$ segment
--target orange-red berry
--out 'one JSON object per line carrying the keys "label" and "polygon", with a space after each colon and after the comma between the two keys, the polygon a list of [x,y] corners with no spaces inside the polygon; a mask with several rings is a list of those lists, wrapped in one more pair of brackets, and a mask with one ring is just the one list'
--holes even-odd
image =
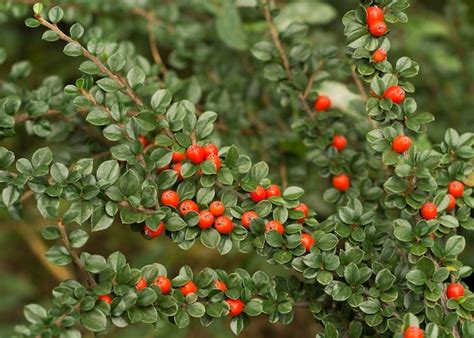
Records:
{"label": "orange-red berry", "polygon": [[430,202],[427,202],[423,204],[421,208],[421,216],[426,220],[431,220],[436,218],[437,216],[437,207],[434,203]]}
{"label": "orange-red berry", "polygon": [[266,189],[266,198],[281,196],[281,190],[278,185],[273,184],[269,186],[270,187]]}
{"label": "orange-red berry", "polygon": [[172,170],[173,170],[177,173],[177,177],[178,181],[182,181],[183,179],[183,175],[182,177],[181,170],[182,164],[183,163],[179,162],[172,165]]}
{"label": "orange-red berry", "polygon": [[220,201],[213,201],[210,205],[210,211],[213,215],[217,217],[223,215],[225,210],[225,205]]}
{"label": "orange-red berry", "polygon": [[447,207],[447,211],[451,211],[455,208],[456,204],[456,199],[452,194],[448,194],[449,202]]}
{"label": "orange-red berry", "polygon": [[424,336],[424,331],[418,327],[416,326],[411,326],[407,328],[404,333],[404,338],[423,338]]}
{"label": "orange-red berry", "polygon": [[97,298],[98,301],[103,301],[107,303],[107,304],[111,304],[113,300],[111,296],[107,294],[103,294],[105,295],[99,295]]}
{"label": "orange-red berry", "polygon": [[393,85],[389,87],[384,91],[383,97],[387,99],[390,99],[393,103],[398,104],[402,103],[405,99],[405,92],[400,86],[396,85]]}
{"label": "orange-red berry", "polygon": [[372,35],[378,37],[385,35],[388,29],[386,24],[384,21],[380,20],[381,21],[376,21],[369,25],[369,30]]}
{"label": "orange-red berry", "polygon": [[161,196],[161,202],[163,205],[175,207],[175,208],[178,207],[179,203],[179,197],[176,191],[171,190],[167,190],[163,192]]}
{"label": "orange-red berry", "polygon": [[333,185],[337,190],[342,192],[348,190],[350,186],[350,181],[349,177],[345,174],[341,174],[333,177],[332,182]]}
{"label": "orange-red berry", "polygon": [[198,224],[199,228],[203,229],[207,229],[211,227],[214,222],[215,219],[213,214],[210,211],[206,210],[202,210],[199,214],[199,222]]}
{"label": "orange-red berry", "polygon": [[227,291],[227,287],[226,283],[220,280],[216,280],[214,284],[217,289],[223,292],[226,292]]}
{"label": "orange-red berry", "polygon": [[153,238],[157,237],[162,234],[165,230],[165,227],[164,222],[161,222],[157,228],[156,231],[147,226],[149,225],[145,225],[144,230],[145,235],[151,238]]}
{"label": "orange-red berry", "polygon": [[196,285],[193,281],[189,281],[181,287],[180,288],[181,293],[185,296],[189,295],[190,294],[196,293],[198,289]]}
{"label": "orange-red berry", "polygon": [[170,293],[171,287],[172,287],[171,282],[166,276],[158,276],[153,283],[155,285],[159,287],[161,291],[162,294],[166,295]]}
{"label": "orange-red berry", "polygon": [[453,181],[449,183],[448,188],[449,193],[455,197],[456,198],[460,197],[463,195],[464,191],[464,185],[462,182],[458,181]]}
{"label": "orange-red berry", "polygon": [[458,300],[459,298],[464,296],[464,288],[462,284],[460,283],[450,283],[447,289],[447,296],[448,298]]}
{"label": "orange-red berry", "polygon": [[239,299],[233,300],[235,299],[226,299],[226,301],[228,304],[230,308],[229,313],[230,316],[233,317],[240,315],[243,310],[244,306],[244,303]]}
{"label": "orange-red berry", "polygon": [[175,163],[181,162],[185,160],[186,158],[186,154],[181,152],[173,152],[172,155],[172,161]]}
{"label": "orange-red berry", "polygon": [[308,252],[309,252],[311,248],[315,241],[313,237],[309,234],[305,233],[302,233],[301,236],[301,242],[304,247],[305,247],[307,253]]}
{"label": "orange-red berry", "polygon": [[335,134],[333,137],[332,144],[332,146],[338,150],[339,152],[344,150],[346,148],[347,144],[347,140],[344,136]]}
{"label": "orange-red berry", "polygon": [[370,25],[378,21],[383,21],[384,19],[384,13],[382,9],[376,6],[369,6],[371,7],[367,7],[366,12],[367,15],[366,20],[367,25]]}
{"label": "orange-red berry", "polygon": [[298,210],[303,212],[304,214],[305,215],[297,220],[299,223],[303,223],[306,218],[308,215],[309,210],[308,206],[304,203],[299,203],[294,209],[294,210]]}
{"label": "orange-red berry", "polygon": [[401,154],[408,150],[411,147],[412,143],[412,139],[405,135],[398,135],[393,139],[392,144],[392,149],[396,152]]}
{"label": "orange-red berry", "polygon": [[140,291],[147,287],[148,285],[147,281],[142,277],[141,278],[137,283],[135,286],[136,290],[139,291]]}
{"label": "orange-red berry", "polygon": [[192,211],[199,213],[199,208],[195,201],[189,200],[184,200],[179,206],[179,211],[182,216],[184,216],[188,213]]}
{"label": "orange-red berry", "polygon": [[137,138],[140,143],[141,143],[143,147],[146,147],[149,143],[146,137],[142,135],[139,135]]}
{"label": "orange-red berry", "polygon": [[254,191],[250,193],[250,196],[253,201],[258,202],[264,200],[266,197],[266,191],[263,187],[259,185]]}
{"label": "orange-red berry", "polygon": [[252,219],[257,218],[258,218],[258,214],[254,211],[248,211],[241,215],[241,222],[244,227],[248,229],[250,226]]}
{"label": "orange-red berry", "polygon": [[387,52],[385,49],[381,48],[378,48],[372,55],[372,60],[376,62],[382,62],[386,60],[387,56]]}
{"label": "orange-red berry", "polygon": [[206,154],[204,150],[200,145],[194,144],[187,148],[186,152],[186,156],[191,162],[195,164],[199,164],[203,162],[206,158]]}
{"label": "orange-red berry", "polygon": [[207,144],[203,147],[206,157],[212,154],[218,156],[218,147],[214,144],[208,143],[210,144]]}
{"label": "orange-red berry", "polygon": [[217,231],[222,234],[228,234],[232,232],[234,227],[232,220],[229,217],[225,216],[219,216],[215,221],[214,225]]}
{"label": "orange-red berry", "polygon": [[315,100],[314,105],[314,109],[318,112],[330,110],[332,103],[329,97],[325,95],[319,95],[317,99]]}
{"label": "orange-red berry", "polygon": [[207,160],[213,161],[215,165],[217,171],[219,171],[221,167],[221,161],[218,155],[212,154],[211,154],[207,156],[206,159]]}
{"label": "orange-red berry", "polygon": [[284,232],[284,228],[281,222],[280,222],[276,220],[273,220],[266,223],[265,230],[266,232],[275,231],[279,232],[281,234],[285,233]]}

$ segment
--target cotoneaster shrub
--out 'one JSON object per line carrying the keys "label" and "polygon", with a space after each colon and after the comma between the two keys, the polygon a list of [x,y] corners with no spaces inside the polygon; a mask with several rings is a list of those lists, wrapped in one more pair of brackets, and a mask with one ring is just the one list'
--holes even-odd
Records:
{"label": "cotoneaster shrub", "polygon": [[[271,323],[291,323],[295,306],[307,307],[324,328],[316,337],[474,337],[474,297],[461,280],[473,272],[457,258],[465,246],[465,239],[456,230],[474,228],[471,209],[474,203],[471,187],[463,183],[472,171],[474,134],[447,130],[443,142],[427,150],[412,143],[434,118],[429,112],[418,112],[411,78],[418,74],[419,65],[408,57],[391,60],[389,33],[407,20],[408,0],[363,1],[343,17],[347,42],[347,57],[340,58],[336,48],[320,48],[307,38],[308,26],[295,22],[278,32],[272,6],[265,0],[251,6],[252,15],[264,17],[267,28],[250,50],[261,67],[268,86],[279,96],[279,106],[269,108],[280,112],[296,111],[292,126],[315,155],[314,166],[331,187],[324,191],[324,200],[337,206],[337,212],[321,222],[304,200],[303,189],[295,186],[282,187],[268,178],[270,167],[264,162],[253,163],[236,145],[215,145],[211,138],[218,115],[208,107],[221,107],[223,100],[244,100],[249,85],[234,72],[247,62],[207,50],[192,50],[200,57],[228,67],[230,81],[240,81],[241,93],[229,93],[223,98],[212,70],[206,70],[209,79],[181,79],[173,69],[192,59],[178,44],[192,45],[180,30],[168,43],[178,51],[165,60],[157,49],[153,25],[161,23],[152,7],[136,7],[119,2],[148,22],[153,63],[136,52],[133,44],[109,39],[96,27],[90,31],[77,22],[70,22],[78,10],[112,12],[117,8],[100,2],[71,6],[46,8],[40,3],[33,5],[34,17],[27,19],[26,26],[44,29],[43,40],[64,44],[64,55],[81,58],[77,81],[64,86],[60,77],[47,77],[39,88],[32,89],[24,79],[32,70],[27,62],[14,63],[8,81],[1,83],[0,124],[2,137],[14,136],[16,125],[24,123],[28,134],[44,137],[52,146],[37,149],[29,158],[20,158],[4,147],[0,148],[2,204],[14,219],[22,218],[22,204],[33,198],[40,214],[53,222],[41,234],[53,243],[45,256],[56,265],[76,265],[78,280],[66,280],[53,289],[50,309],[34,304],[25,306],[26,323],[15,328],[16,337],[80,337],[85,330],[101,334],[136,323],[148,323],[158,327],[168,320],[180,328],[188,326],[192,318],[199,318],[202,325],[211,325],[215,318],[230,316],[230,328],[238,335],[253,316],[266,315]],[[168,275],[164,262],[132,267],[119,250],[106,257],[80,250],[94,233],[109,228],[114,222],[128,225],[147,239],[166,237],[185,251],[195,244],[215,249],[216,257],[235,249],[247,254],[264,256],[270,264],[280,264],[293,271],[292,278],[269,276],[261,270],[252,274],[244,270],[226,271],[207,268],[197,272],[184,265],[177,275]],[[319,90],[321,83],[344,72],[339,66],[351,61],[351,76],[366,104],[367,117],[333,108],[331,98]],[[247,42],[240,34],[241,20],[232,1],[222,1],[221,12],[215,13],[217,34],[231,49],[244,50]],[[366,133],[355,127],[358,139],[367,138],[367,147],[348,141],[345,134],[352,129],[351,120],[366,123]],[[55,156],[54,144],[62,142],[78,149],[67,158]],[[203,89],[209,93],[205,108],[199,102]],[[173,18],[175,7],[170,5],[168,15]],[[203,69],[194,69],[201,78]]]}

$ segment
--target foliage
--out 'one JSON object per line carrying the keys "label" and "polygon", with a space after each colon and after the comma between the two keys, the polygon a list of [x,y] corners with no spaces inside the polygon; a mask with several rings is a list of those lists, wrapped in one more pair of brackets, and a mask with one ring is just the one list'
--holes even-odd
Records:
{"label": "foliage", "polygon": [[[402,336],[407,326],[422,326],[427,337],[474,336],[474,297],[468,289],[460,299],[447,299],[446,286],[470,275],[473,269],[457,259],[467,243],[457,229],[472,230],[472,189],[467,183],[454,208],[449,207],[448,184],[454,180],[466,182],[472,171],[474,134],[447,129],[443,141],[430,147],[412,146],[401,154],[391,147],[396,136],[423,134],[434,115],[417,111],[412,80],[420,71],[417,62],[404,55],[392,63],[389,35],[373,37],[366,26],[366,8],[375,1],[364,1],[343,17],[348,58],[339,54],[337,48],[316,46],[308,34],[308,24],[334,16],[329,6],[316,4],[325,15],[315,15],[308,2],[288,4],[279,14],[266,0],[257,3],[247,0],[249,15],[265,19],[265,26],[256,21],[253,36],[244,29],[239,10],[233,2],[192,1],[185,12],[181,3],[153,9],[120,2],[119,8],[134,12],[147,23],[153,64],[130,42],[123,42],[108,30],[109,21],[88,29],[93,11],[113,13],[118,9],[108,3],[87,3],[77,13],[74,7],[33,5],[34,16],[25,20],[27,27],[44,27],[43,39],[50,42],[62,40],[64,55],[81,59],[78,68],[82,75],[67,86],[59,76],[49,76],[36,88],[30,88],[26,80],[33,70],[28,61],[13,63],[7,81],[1,83],[0,134],[6,138],[14,136],[18,125],[23,123],[29,135],[43,138],[49,147],[39,147],[31,156],[19,158],[8,148],[0,147],[2,205],[14,219],[21,220],[24,202],[33,196],[39,213],[52,223],[42,231],[43,238],[54,242],[45,255],[50,262],[60,266],[75,264],[79,280],[66,280],[53,289],[50,309],[37,304],[26,305],[24,312],[28,324],[15,327],[17,337],[80,337],[83,329],[101,334],[139,322],[161,327],[168,320],[180,328],[190,325],[190,317],[199,318],[202,325],[211,325],[214,319],[230,315],[232,300],[242,299],[245,308],[230,320],[231,330],[238,335],[254,316],[265,314],[270,322],[288,324],[293,320],[295,306],[306,306],[325,329],[317,337]],[[305,212],[301,205],[304,189],[282,182],[284,190],[268,196],[272,182],[269,165],[262,161],[254,162],[238,145],[220,146],[217,154],[194,161],[192,146],[213,144],[213,128],[219,124],[217,111],[231,121],[241,114],[250,114],[242,102],[268,95],[268,109],[279,116],[293,111],[292,126],[310,152],[319,176],[334,183],[322,193],[324,201],[336,207],[336,212],[319,222],[314,211]],[[223,256],[234,250],[265,257],[268,262],[292,270],[295,276],[287,278],[238,269],[233,272],[207,268],[197,272],[185,265],[171,279],[172,291],[166,291],[156,278],[169,276],[164,265],[153,263],[134,269],[120,251],[105,256],[81,251],[91,237],[119,222],[150,240],[161,232],[180,248],[188,251],[197,242]],[[328,111],[316,111],[310,106],[325,93],[320,89],[327,80],[349,77],[355,82],[365,103],[369,120],[352,106],[338,106]],[[232,219],[230,231],[203,226],[198,211],[183,212],[182,202],[192,200],[204,211],[215,199],[224,203],[226,219]],[[392,31],[407,20],[408,0],[379,1]],[[165,16],[171,21],[159,33],[159,41],[171,50],[166,65],[157,48],[155,27]],[[239,74],[243,68],[261,66],[264,80],[255,84]],[[391,86],[398,86],[411,96],[397,103],[386,94]],[[332,146],[333,137],[350,133],[353,142],[339,150]],[[190,30],[199,31],[192,37],[204,42],[213,31],[221,45],[201,45],[187,37]],[[167,190],[177,191],[181,205],[168,205],[159,197]],[[185,22],[186,17],[213,16],[214,27]],[[431,200],[438,210],[434,218],[421,217],[420,209]],[[371,55],[380,48],[389,52],[389,59],[375,63]],[[345,174],[350,180],[350,188],[342,190],[333,179]],[[244,224],[243,214],[251,210],[257,213],[248,226]],[[262,186],[268,194],[258,199],[250,193]],[[192,280],[198,291],[186,294],[183,287]],[[270,122],[258,128],[289,128]],[[216,286],[217,280],[226,283],[225,291]],[[176,161],[177,154],[186,153],[187,159]],[[344,68],[349,57],[354,66]],[[98,298],[109,294],[111,301]],[[227,82],[219,80],[225,71]],[[247,49],[254,59],[250,64]]]}

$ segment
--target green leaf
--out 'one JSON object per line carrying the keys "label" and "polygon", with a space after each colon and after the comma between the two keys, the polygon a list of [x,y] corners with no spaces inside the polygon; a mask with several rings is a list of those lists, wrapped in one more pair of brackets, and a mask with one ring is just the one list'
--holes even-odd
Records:
{"label": "green leaf", "polygon": [[79,248],[86,244],[89,238],[89,234],[85,231],[81,229],[77,229],[70,233],[69,236],[70,243],[73,248]]}
{"label": "green leaf", "polygon": [[6,205],[4,206],[9,207],[13,205],[20,198],[20,194],[19,191],[12,186],[8,186],[2,190],[2,202]]}
{"label": "green leaf", "polygon": [[47,311],[41,306],[37,304],[30,304],[26,306],[25,305],[23,313],[28,322],[32,323],[33,324],[40,324],[44,322],[47,318]]}
{"label": "green leaf", "polygon": [[132,88],[136,88],[138,85],[142,85],[144,82],[146,77],[144,72],[140,67],[136,66],[135,65],[127,74],[127,80],[129,84]]}
{"label": "green leaf", "polygon": [[121,176],[118,182],[120,190],[124,196],[130,196],[135,194],[139,192],[140,190],[140,179],[136,172],[134,170],[130,169]]}
{"label": "green leaf", "polygon": [[396,278],[389,269],[386,268],[381,270],[377,273],[375,280],[375,282],[380,291],[386,291],[390,289],[393,285],[396,279]]}
{"label": "green leaf", "polygon": [[302,188],[295,186],[291,186],[287,188],[286,188],[283,193],[283,198],[287,199],[288,200],[297,200],[304,194],[304,190]]}
{"label": "green leaf", "polygon": [[204,316],[206,309],[204,305],[201,303],[197,302],[192,304],[187,307],[187,312],[191,317],[198,318]]}
{"label": "green leaf", "polygon": [[84,33],[84,29],[82,25],[78,23],[74,23],[70,28],[70,34],[73,39],[77,40],[81,38]]}
{"label": "green leaf", "polygon": [[171,102],[172,100],[172,95],[170,91],[166,89],[161,89],[159,90],[158,90],[152,95],[151,100],[151,105],[154,110],[163,110],[167,108]]}
{"label": "green leaf", "polygon": [[63,18],[64,12],[62,8],[58,6],[54,6],[49,10],[48,15],[49,20],[53,23],[58,23]]}
{"label": "green leaf", "polygon": [[240,17],[239,12],[234,2],[230,0],[222,0],[222,6],[219,10],[216,20],[216,27],[217,33],[222,42],[223,42],[228,46],[234,49],[241,50],[245,50],[247,47],[247,37],[242,25],[242,22]]}
{"label": "green leaf", "polygon": [[107,59],[107,63],[112,71],[114,72],[118,72],[123,69],[123,68],[126,64],[126,60],[125,56],[121,53],[117,52],[113,54]]}
{"label": "green leaf", "polygon": [[416,285],[420,286],[425,284],[427,281],[427,277],[425,273],[420,270],[415,269],[408,272],[406,276],[406,279],[413,284]]}
{"label": "green leaf", "polygon": [[101,89],[107,92],[116,92],[120,87],[115,81],[109,78],[103,78],[97,81],[96,82],[97,86]]}
{"label": "green leaf", "polygon": [[217,248],[219,244],[221,237],[218,231],[212,228],[208,229],[201,232],[200,239],[203,245],[208,248],[213,249]]}
{"label": "green leaf", "polygon": [[83,54],[82,50],[81,45],[75,42],[70,42],[64,47],[63,52],[67,55],[73,57],[81,56]]}
{"label": "green leaf", "polygon": [[53,180],[60,184],[61,184],[65,183],[68,177],[69,173],[69,171],[67,167],[63,164],[58,162],[59,163],[55,163],[51,166],[50,173]]}
{"label": "green leaf", "polygon": [[46,258],[53,264],[61,266],[66,265],[72,262],[72,259],[67,249],[63,246],[57,245],[53,245],[45,254]]}
{"label": "green leaf", "polygon": [[105,330],[107,325],[107,319],[105,314],[97,308],[95,308],[90,311],[84,312],[81,313],[81,323],[83,324],[85,328],[93,332],[99,332]]}
{"label": "green leaf", "polygon": [[445,255],[448,256],[456,256],[460,254],[464,249],[466,244],[465,238],[462,236],[457,235],[450,237],[447,241],[445,247]]}
{"label": "green leaf", "polygon": [[32,156],[32,164],[35,169],[37,169],[42,166],[47,165],[48,165],[52,162],[53,156],[51,150],[47,147],[43,148],[41,148],[34,152]]}

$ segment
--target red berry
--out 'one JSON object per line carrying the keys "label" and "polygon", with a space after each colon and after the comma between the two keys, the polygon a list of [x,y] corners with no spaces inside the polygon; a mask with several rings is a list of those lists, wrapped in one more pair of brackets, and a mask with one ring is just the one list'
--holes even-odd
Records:
{"label": "red berry", "polygon": [[408,136],[404,135],[398,135],[393,139],[392,144],[392,149],[396,152],[401,154],[408,150],[411,146],[412,145],[412,141]]}
{"label": "red berry", "polygon": [[215,220],[215,224],[214,225],[217,231],[222,234],[228,234],[232,232],[234,227],[232,220],[229,217],[225,216],[220,216]]}
{"label": "red berry", "polygon": [[333,137],[332,146],[338,150],[339,151],[343,151],[346,147],[347,143],[347,139],[344,136],[335,134]]}
{"label": "red berry", "polygon": [[213,214],[207,210],[201,210],[199,214],[199,222],[198,224],[199,228],[203,229],[207,229],[211,227],[214,222],[215,219]]}
{"label": "red berry", "polygon": [[459,298],[464,296],[464,288],[462,284],[460,283],[450,283],[447,289],[447,294],[448,298],[458,300]]}
{"label": "red berry", "polygon": [[281,191],[278,185],[273,184],[269,186],[270,187],[266,189],[266,198],[281,196]]}
{"label": "red berry", "polygon": [[313,237],[309,234],[305,233],[302,233],[301,236],[301,242],[304,247],[305,247],[307,253],[308,252],[309,252],[311,247],[314,243],[315,241]]}
{"label": "red berry", "polygon": [[178,207],[179,203],[179,197],[176,191],[171,190],[167,190],[163,192],[161,196],[161,202],[163,205],[175,207],[175,208]]}
{"label": "red berry", "polygon": [[448,188],[449,193],[455,197],[456,198],[460,197],[463,195],[464,191],[464,185],[462,182],[458,181],[453,181],[449,183]]}
{"label": "red berry", "polygon": [[388,87],[384,92],[383,97],[392,100],[393,103],[398,104],[402,103],[405,99],[405,92],[401,87],[397,85],[395,85]]}
{"label": "red berry", "polygon": [[156,230],[151,229],[151,228],[146,225],[145,224],[144,231],[146,236],[153,238],[157,237],[163,233],[165,229],[165,226],[163,222],[161,222],[157,228]]}
{"label": "red berry", "polygon": [[244,303],[239,299],[236,300],[232,299],[226,299],[226,301],[230,308],[229,315],[233,317],[238,316],[242,312],[244,307]]}
{"label": "red berry", "polygon": [[210,205],[210,211],[213,215],[217,217],[223,215],[225,210],[225,208],[224,204],[220,201],[213,201]]}
{"label": "red berry", "polygon": [[367,14],[366,21],[367,25],[370,25],[378,21],[383,21],[384,19],[384,13],[382,9],[376,6],[369,6],[371,7],[367,7]]}
{"label": "red berry", "polygon": [[333,177],[332,181],[333,187],[342,192],[347,190],[350,186],[350,181],[349,177],[345,174],[341,174]]}
{"label": "red berry", "polygon": [[258,202],[264,200],[266,197],[266,193],[265,189],[261,186],[259,185],[254,191],[250,193],[250,196],[253,201]]}
{"label": "red berry", "polygon": [[304,216],[303,217],[298,219],[297,221],[300,223],[303,223],[306,218],[308,214],[309,210],[308,206],[304,203],[301,203],[295,207],[294,210],[298,210],[303,212],[304,214]]}
{"label": "red berry", "polygon": [[276,220],[272,220],[272,221],[267,222],[265,228],[266,232],[275,231],[279,232],[281,234],[285,233],[284,232],[284,228],[281,222],[280,222]]}
{"label": "red berry", "polygon": [[448,194],[449,202],[449,203],[446,210],[448,211],[452,211],[455,207],[456,205],[456,199],[452,194]]}
{"label": "red berry", "polygon": [[257,218],[258,218],[258,214],[254,211],[248,211],[241,215],[241,222],[244,227],[248,229],[250,226],[252,219]]}
{"label": "red berry", "polygon": [[142,135],[139,135],[137,138],[140,143],[141,143],[143,147],[146,147],[149,143],[146,137]]}
{"label": "red berry", "polygon": [[424,336],[424,331],[421,329],[415,326],[411,326],[407,328],[404,333],[404,338],[423,338]]}
{"label": "red berry", "polygon": [[223,292],[226,292],[227,291],[227,287],[225,283],[226,282],[224,282],[220,280],[216,280],[214,285],[215,285],[216,288]]}
{"label": "red berry", "polygon": [[219,171],[221,167],[221,161],[218,155],[212,154],[211,154],[207,156],[206,160],[208,160],[213,161],[216,167],[216,170]]}
{"label": "red berry", "polygon": [[107,304],[111,304],[113,299],[112,298],[110,295],[106,294],[104,295],[99,295],[97,298],[98,301],[103,301],[107,303]]}
{"label": "red berry", "polygon": [[171,281],[165,276],[158,276],[153,283],[155,285],[159,287],[161,291],[162,294],[166,295],[170,293],[171,287]]}
{"label": "red berry", "polygon": [[386,24],[384,21],[380,20],[381,21],[376,21],[369,25],[369,30],[372,35],[378,37],[385,35],[388,29]]}
{"label": "red berry", "polygon": [[183,179],[183,175],[182,177],[181,170],[182,164],[183,163],[179,162],[172,165],[172,170],[173,170],[177,173],[177,177],[178,181],[182,181]]}
{"label": "red berry", "polygon": [[182,216],[184,216],[188,213],[192,211],[199,213],[199,208],[197,204],[194,201],[190,200],[184,200],[179,206],[179,211]]}
{"label": "red berry", "polygon": [[372,60],[376,62],[382,62],[386,60],[387,56],[387,52],[385,49],[381,48],[378,48],[372,55]]}
{"label": "red berry", "polygon": [[175,163],[181,162],[185,160],[186,158],[186,154],[181,152],[173,152],[172,155],[172,161]]}
{"label": "red berry", "polygon": [[159,168],[156,169],[157,173],[160,173],[168,169],[169,169],[169,165],[166,165],[166,166]]}
{"label": "red berry", "polygon": [[314,103],[314,109],[318,112],[322,111],[326,111],[330,109],[331,107],[331,101],[329,97],[324,95],[319,95],[315,102]]}
{"label": "red berry", "polygon": [[423,204],[421,208],[421,214],[424,219],[427,220],[435,219],[437,216],[437,208],[435,204],[431,202],[427,202]]}
{"label": "red berry", "polygon": [[139,280],[135,286],[135,287],[137,291],[141,291],[142,290],[148,286],[147,282],[142,276],[140,280]]}
{"label": "red berry", "polygon": [[208,143],[210,144],[207,144],[203,147],[205,154],[206,157],[212,154],[218,156],[218,147],[214,144]]}
{"label": "red berry", "polygon": [[196,285],[193,281],[190,281],[188,282],[180,288],[181,293],[185,296],[190,295],[188,294],[196,293],[198,289]]}
{"label": "red berry", "polygon": [[199,164],[203,162],[206,158],[206,154],[203,148],[199,145],[195,144],[188,147],[186,151],[186,155],[189,160],[195,164]]}

